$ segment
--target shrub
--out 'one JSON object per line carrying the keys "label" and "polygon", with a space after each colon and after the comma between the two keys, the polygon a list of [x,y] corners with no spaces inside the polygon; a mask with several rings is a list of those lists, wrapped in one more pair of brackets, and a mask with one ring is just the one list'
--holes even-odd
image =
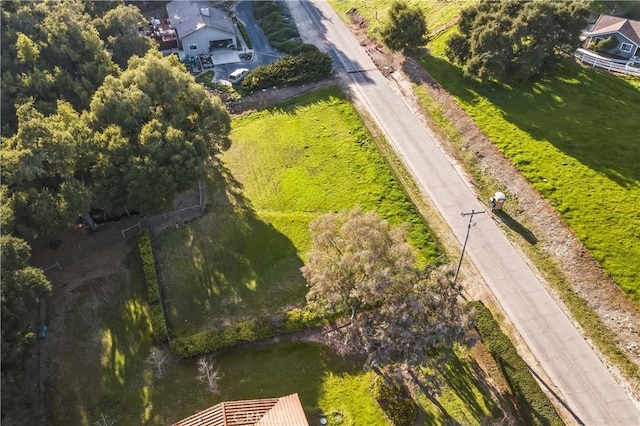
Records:
{"label": "shrub", "polygon": [[599,40],[595,43],[595,50],[603,52],[606,51],[610,50],[617,46],[618,46],[619,43],[617,38],[613,35]]}
{"label": "shrub", "polygon": [[530,372],[528,366],[519,355],[509,339],[500,329],[489,310],[480,302],[470,302],[476,311],[477,329],[483,342],[495,360],[502,372],[514,395],[519,413],[528,425],[559,425],[563,424],[555,409]]}
{"label": "shrub", "polygon": [[253,341],[271,337],[277,334],[277,330],[275,328],[267,318],[257,318],[239,322],[233,325],[216,330],[205,331],[189,336],[171,339],[171,351],[182,357],[188,357],[216,351],[222,349],[231,347],[242,341]]}
{"label": "shrub", "polygon": [[281,13],[282,9],[281,5],[280,5],[274,1],[253,1],[252,4],[252,9],[253,15],[256,20],[260,20],[271,13],[276,12]]}
{"label": "shrub", "polygon": [[282,9],[279,11],[275,11],[269,14],[264,17],[260,24],[264,31],[270,28],[286,27],[290,27],[291,25],[288,21],[282,14],[283,10]]}
{"label": "shrub", "polygon": [[160,342],[168,340],[168,333],[161,306],[160,307],[159,301],[155,303],[150,305],[151,317],[151,321],[153,333],[155,338]]}
{"label": "shrub", "polygon": [[318,51],[313,52],[303,52],[299,55],[283,57],[269,64],[256,68],[243,80],[242,87],[246,90],[252,91],[274,86],[297,84],[308,81],[312,81],[329,76],[331,72],[332,62],[330,56]]}
{"label": "shrub", "polygon": [[148,299],[150,304],[159,301],[159,296],[158,283],[156,274],[154,258],[150,241],[149,236],[147,231],[143,231],[140,235],[138,244],[140,256],[142,261],[144,273],[147,285],[147,291]]}
{"label": "shrub", "polygon": [[409,426],[413,425],[417,416],[417,408],[415,402],[411,399],[405,386],[393,385],[388,384],[383,377],[377,376],[374,383],[373,395],[395,426]]}
{"label": "shrub", "polygon": [[252,42],[244,25],[239,21],[237,21],[237,25],[240,32],[245,42],[248,49],[253,49]]}
{"label": "shrub", "polygon": [[[294,28],[289,27],[285,27],[281,29],[270,34],[269,38],[270,42],[281,42],[286,41],[299,36],[298,31]],[[296,43],[299,44],[301,43]]]}
{"label": "shrub", "polygon": [[160,302],[159,287],[156,272],[153,252],[149,235],[147,231],[140,233],[138,244],[139,251],[142,262],[147,288],[148,303],[151,311],[151,322],[154,335],[158,341],[165,341],[168,337],[168,333],[165,320]]}
{"label": "shrub", "polygon": [[281,327],[284,332],[292,332],[302,330],[306,328],[321,326],[327,324],[328,320],[313,312],[304,309],[294,308],[284,314],[284,320]]}
{"label": "shrub", "polygon": [[182,357],[189,357],[212,352],[234,346],[241,341],[255,341],[275,336],[275,335],[287,333],[327,324],[330,320],[304,309],[296,308],[274,318],[260,317],[244,321],[215,330],[204,331],[185,337],[173,338],[170,343],[172,352]]}

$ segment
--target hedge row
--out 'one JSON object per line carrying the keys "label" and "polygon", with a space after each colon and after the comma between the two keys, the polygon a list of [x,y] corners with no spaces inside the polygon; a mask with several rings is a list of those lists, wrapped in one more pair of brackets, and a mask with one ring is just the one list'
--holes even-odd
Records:
{"label": "hedge row", "polygon": [[293,85],[328,77],[331,73],[332,65],[332,61],[329,55],[319,52],[315,46],[309,45],[300,45],[304,50],[304,46],[312,46],[312,51],[304,51],[296,56],[289,56],[281,58],[269,64],[258,67],[249,73],[242,83],[242,87],[246,90],[251,91],[276,86]]}
{"label": "hedge row", "polygon": [[246,44],[248,49],[253,49],[252,42],[244,25],[240,21],[236,21],[239,30]]}
{"label": "hedge row", "polygon": [[514,395],[519,413],[527,425],[563,425],[562,421],[552,404],[532,375],[527,364],[519,355],[508,337],[504,334],[488,309],[480,302],[470,302],[476,311],[477,329],[483,342],[495,360],[509,385]]}
{"label": "hedge row", "polygon": [[231,347],[242,341],[254,341],[272,337],[276,335],[297,331],[312,327],[317,327],[327,324],[329,320],[306,310],[296,308],[279,316],[271,317],[261,317],[240,322],[233,325],[214,330],[204,331],[190,336],[173,338],[170,343],[171,351],[177,355],[185,358],[212,352]]}
{"label": "hedge row", "polygon": [[147,287],[148,302],[150,307],[152,328],[154,335],[158,341],[165,341],[168,337],[165,320],[160,303],[159,289],[155,266],[154,257],[148,232],[146,230],[140,233],[138,244],[139,251],[143,266]]}
{"label": "hedge row", "polygon": [[312,45],[302,48],[303,44],[296,26],[288,16],[289,14],[287,9],[283,2],[270,1],[272,2],[253,2],[253,10],[254,18],[260,21],[260,25],[269,43],[276,49],[284,53],[292,55],[296,55],[303,51],[308,51]]}
{"label": "hedge row", "polygon": [[417,408],[415,402],[411,399],[405,386],[391,385],[386,382],[383,377],[377,376],[374,383],[373,393],[375,398],[395,426],[409,426],[413,425],[417,416]]}
{"label": "hedge row", "polygon": [[281,5],[274,1],[257,1],[252,3],[252,10],[253,16],[257,21],[262,20],[266,16],[274,12],[280,13],[284,10]]}

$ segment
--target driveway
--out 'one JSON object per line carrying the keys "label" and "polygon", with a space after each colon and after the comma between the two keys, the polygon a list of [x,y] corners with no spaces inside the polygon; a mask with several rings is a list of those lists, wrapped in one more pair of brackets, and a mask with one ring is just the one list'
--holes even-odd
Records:
{"label": "driveway", "polygon": [[[543,284],[521,255],[487,214],[482,214],[474,219],[477,224],[467,246],[468,255],[558,392],[557,398],[572,418],[573,423],[591,425],[640,425],[640,412],[636,404],[616,381],[555,301],[547,292]],[[421,123],[374,65],[366,53],[325,0],[293,1],[288,3],[300,25],[299,29],[305,41],[312,42],[336,59],[334,66],[343,68],[348,75],[349,89],[356,101],[368,110],[426,195],[462,244],[470,218],[461,216],[462,212],[485,211],[485,206],[479,202],[471,186],[439,148],[431,131]]]}
{"label": "driveway", "polygon": [[254,54],[250,62],[245,62],[225,63],[214,66],[215,75],[214,80],[227,80],[230,73],[239,68],[246,68],[250,70],[254,69],[259,66],[268,64],[280,58],[282,54],[271,47],[257,21],[253,20],[251,0],[243,0],[236,4],[235,11],[237,19],[244,25],[252,44]]}

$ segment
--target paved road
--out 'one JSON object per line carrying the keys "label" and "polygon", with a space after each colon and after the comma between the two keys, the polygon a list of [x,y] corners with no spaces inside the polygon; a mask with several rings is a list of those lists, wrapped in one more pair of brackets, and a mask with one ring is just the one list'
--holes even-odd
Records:
{"label": "paved road", "polygon": [[[640,425],[640,410],[599,360],[518,252],[487,214],[481,214],[474,220],[477,224],[467,246],[467,253],[555,387],[561,391],[560,397],[576,422],[588,425]],[[328,4],[321,0],[289,2],[302,36],[333,56],[336,61],[334,65],[343,67],[350,77],[350,89],[362,104],[366,106],[426,194],[449,225],[458,239],[462,242],[467,229],[468,217],[462,217],[460,212],[484,211],[485,206],[478,201],[468,182],[460,175],[434,142],[433,136],[410,111],[372,62],[365,52]]]}

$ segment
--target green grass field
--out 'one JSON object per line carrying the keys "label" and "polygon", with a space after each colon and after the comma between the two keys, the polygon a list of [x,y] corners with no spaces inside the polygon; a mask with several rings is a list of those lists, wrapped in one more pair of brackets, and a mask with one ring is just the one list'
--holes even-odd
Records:
{"label": "green grass field", "polygon": [[364,210],[375,210],[395,225],[406,224],[420,264],[435,262],[439,252],[435,241],[378,152],[356,113],[335,89],[312,93],[280,108],[251,114],[233,122],[232,147],[222,156],[223,170],[212,171],[209,182],[211,207],[203,218],[163,234],[158,245],[160,261],[166,279],[167,303],[173,335],[184,336],[231,321],[249,318],[259,313],[279,312],[304,303],[305,283],[299,271],[310,243],[309,222],[323,213],[360,207]]}
{"label": "green grass field", "polygon": [[640,110],[640,91],[637,82],[581,67],[572,60],[562,61],[552,75],[509,86],[481,84],[464,77],[459,69],[441,57],[448,32],[435,39],[430,46],[435,55],[422,57],[423,66],[457,101],[504,154],[511,159],[518,169],[556,209],[605,270],[636,303],[640,303],[640,263],[629,259],[640,259],[640,146],[638,142],[640,123],[635,116]]}
{"label": "green grass field", "polygon": [[[233,349],[216,355],[216,366],[222,374],[219,394],[211,394],[205,384],[197,381],[197,359],[168,358],[163,378],[154,377],[152,365],[146,362],[151,347],[153,335],[151,329],[142,268],[133,251],[128,257],[126,267],[109,276],[87,280],[73,295],[66,310],[64,327],[50,330],[59,352],[48,352],[52,360],[48,372],[45,397],[50,424],[70,426],[95,424],[103,418],[118,425],[167,425],[223,401],[275,397],[298,393],[310,424],[316,424],[321,415],[328,417],[331,425],[388,425],[386,417],[372,395],[373,373],[363,373],[360,359],[339,356],[327,347],[305,343],[289,343]],[[473,368],[473,360],[462,354],[452,361],[440,399],[444,411],[426,398],[419,397],[418,401],[427,418],[444,420],[453,418],[466,424],[480,424],[487,418],[501,418],[494,402],[482,393],[481,377]]]}
{"label": "green grass field", "polygon": [[[409,0],[408,3],[417,5],[424,13],[428,31],[429,33],[438,32],[444,27],[450,25],[452,21],[455,21],[464,7],[475,4],[474,0],[455,0],[451,1],[431,0]],[[388,0],[330,0],[331,6],[345,16],[346,12],[353,8],[357,9],[359,13],[369,21],[369,26],[368,31],[370,36],[379,36],[379,31],[384,23],[387,19],[388,9],[392,2]]]}

